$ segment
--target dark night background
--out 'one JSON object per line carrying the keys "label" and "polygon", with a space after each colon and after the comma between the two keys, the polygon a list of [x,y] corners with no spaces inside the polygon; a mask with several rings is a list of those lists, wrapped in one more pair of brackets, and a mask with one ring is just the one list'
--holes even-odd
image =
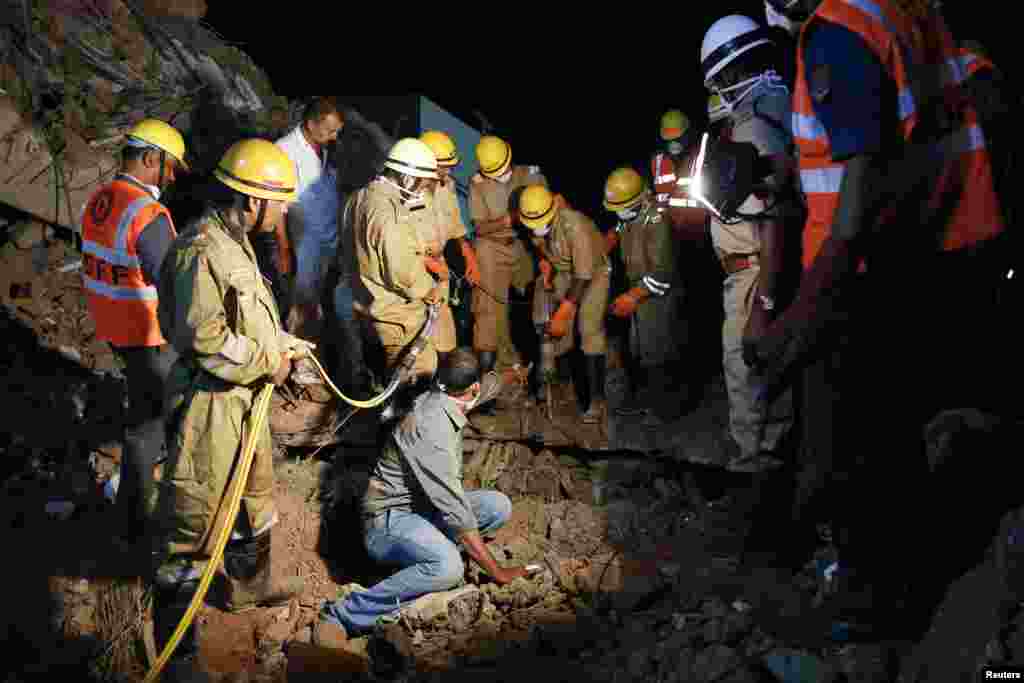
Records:
{"label": "dark night background", "polygon": [[[247,52],[269,75],[277,92],[292,98],[313,94],[375,91],[421,93],[477,129],[482,127],[473,110],[479,111],[513,147],[514,163],[540,164],[553,187],[604,227],[612,218],[599,206],[605,177],[617,165],[631,164],[642,171],[657,143],[658,119],[667,108],[678,107],[698,123],[704,119],[707,97],[699,67],[700,44],[708,27],[720,17],[738,12],[764,23],[763,0],[729,0],[710,3],[681,3],[653,9],[637,7],[618,17],[625,5],[583,8],[562,16],[527,5],[510,5],[500,18],[455,6],[425,5],[415,11],[396,9],[387,16],[372,17],[363,6],[305,2],[292,5],[309,11],[238,14],[239,3],[210,1],[205,23]],[[998,27],[1015,25],[1015,3],[946,1],[946,17],[956,37],[983,40],[997,64],[1009,64],[1004,56],[1010,36],[1000,37]],[[340,96],[392,133],[393,111],[407,105],[408,96]],[[327,9],[333,5],[341,11],[333,19]],[[471,158],[474,150],[459,150],[464,159]]]}

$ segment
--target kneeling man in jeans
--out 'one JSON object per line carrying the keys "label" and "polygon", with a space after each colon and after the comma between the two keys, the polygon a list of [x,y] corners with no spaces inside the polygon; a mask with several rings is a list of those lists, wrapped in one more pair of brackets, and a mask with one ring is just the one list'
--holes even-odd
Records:
{"label": "kneeling man in jeans", "polygon": [[512,505],[508,497],[499,491],[465,491],[462,484],[463,434],[467,412],[490,397],[481,395],[480,369],[476,353],[461,347],[451,352],[439,367],[432,388],[414,399],[412,410],[397,423],[374,469],[363,502],[365,542],[369,555],[378,562],[399,566],[398,572],[368,589],[355,589],[343,599],[325,604],[314,634],[314,644],[330,649],[353,635],[372,629],[380,617],[390,615],[424,594],[452,589],[463,581],[464,567],[460,547],[500,585],[526,575],[524,567],[501,568],[483,542],[482,535],[492,534],[510,518]]}

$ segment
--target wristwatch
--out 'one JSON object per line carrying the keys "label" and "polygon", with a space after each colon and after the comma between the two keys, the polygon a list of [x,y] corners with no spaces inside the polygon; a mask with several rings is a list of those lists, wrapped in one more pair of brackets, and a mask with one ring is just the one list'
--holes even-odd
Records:
{"label": "wristwatch", "polygon": [[758,295],[758,299],[764,311],[773,311],[775,307],[774,299],[768,296],[764,295]]}

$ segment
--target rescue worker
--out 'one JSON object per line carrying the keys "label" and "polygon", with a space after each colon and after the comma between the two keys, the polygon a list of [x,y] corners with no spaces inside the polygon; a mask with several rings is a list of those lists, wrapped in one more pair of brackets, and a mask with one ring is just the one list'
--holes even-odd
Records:
{"label": "rescue worker", "polygon": [[629,394],[615,412],[620,415],[644,415],[644,425],[660,426],[661,420],[653,406],[638,400],[640,391],[652,384],[652,378],[657,378],[654,389],[666,389],[674,383],[671,364],[679,360],[679,347],[676,338],[680,305],[677,301],[682,293],[674,256],[672,232],[668,222],[658,211],[646,182],[633,168],[623,167],[613,171],[605,182],[603,208],[617,215],[619,222],[612,232],[617,236],[628,289],[615,299],[611,307],[611,315],[630,320],[628,349],[626,366],[630,381]]}
{"label": "rescue worker", "polygon": [[[796,85],[792,100],[794,137],[800,151],[799,170],[809,210],[803,234],[803,278],[795,301],[771,325],[752,350],[769,391],[786,385],[794,369],[805,366],[805,494],[797,511],[808,529],[810,495],[843,503],[829,512],[840,546],[839,597],[877,604],[896,605],[905,588],[892,568],[941,562],[941,542],[930,547],[922,528],[950,529],[931,516],[949,504],[919,497],[925,477],[920,428],[941,408],[983,404],[994,369],[985,367],[996,332],[988,333],[992,280],[984,272],[988,248],[1005,227],[994,189],[990,159],[974,108],[963,96],[964,73],[956,59],[956,47],[938,11],[917,2],[912,12],[894,0],[873,0],[869,5],[830,0],[769,0],[770,7],[799,35]],[[873,515],[856,502],[868,494]],[[836,356],[821,369],[814,358]],[[872,435],[886,435],[882,451]],[[824,489],[826,477],[843,485]],[[871,414],[870,431],[859,417]],[[892,616],[861,613],[863,619]],[[915,517],[924,508],[928,519]]]}
{"label": "rescue worker", "polygon": [[515,231],[516,220],[510,212],[510,198],[516,189],[531,184],[548,185],[538,166],[512,165],[511,145],[497,136],[483,136],[475,149],[480,171],[470,180],[470,210],[475,229],[475,243],[481,282],[474,290],[472,311],[474,315],[473,346],[480,355],[481,367],[485,373],[498,365],[515,366],[521,363],[521,357],[512,344],[508,305],[509,287],[514,286],[522,293],[534,277],[533,261]]}
{"label": "rescue worker", "polygon": [[[777,310],[783,264],[785,231],[778,196],[770,198],[750,195],[738,209],[744,216],[759,216],[758,220],[725,220],[711,216],[711,240],[727,277],[723,284],[724,321],[722,330],[723,364],[730,408],[725,467],[732,471],[758,471],[782,464],[775,453],[793,422],[792,394],[788,391],[769,403],[758,397],[759,383],[742,356],[744,335],[758,337]],[[786,128],[790,117],[789,92],[773,69],[777,56],[774,43],[756,22],[742,15],[730,15],[717,20],[706,32],[701,48],[701,64],[706,87],[719,97],[727,121],[723,133],[727,140],[752,143],[761,157],[791,158],[793,144]]]}
{"label": "rescue worker", "polygon": [[[248,138],[229,147],[213,172],[220,195],[208,202],[205,212],[176,239],[163,262],[159,306],[160,326],[180,355],[168,380],[168,457],[163,465],[157,508],[163,539],[155,579],[157,587],[171,598],[159,608],[169,618],[156,626],[173,628],[193,593],[218,536],[226,524],[233,526],[223,558],[227,580],[225,606],[231,612],[287,602],[302,590],[302,578],[282,579],[271,572],[271,533],[279,519],[273,496],[273,448],[268,422],[255,434],[248,420],[256,392],[266,381],[280,387],[291,373],[292,360],[308,355],[310,345],[283,331],[276,303],[258,268],[248,235],[261,230],[274,231],[296,195],[296,167],[273,142]],[[256,439],[256,448],[237,519],[229,520],[218,514],[246,437]]]}
{"label": "rescue worker", "polygon": [[660,121],[659,135],[664,149],[654,154],[651,160],[651,171],[653,179],[656,205],[657,210],[664,212],[668,208],[670,196],[678,179],[677,166],[684,161],[686,151],[692,146],[693,138],[689,120],[684,113],[676,109],[670,109],[663,114]]}
{"label": "rescue worker", "polygon": [[530,184],[522,193],[519,206],[520,220],[532,233],[534,245],[541,256],[540,265],[541,274],[537,280],[534,297],[535,311],[550,303],[550,316],[543,332],[555,340],[555,356],[562,356],[575,347],[573,331],[574,323],[580,334],[582,349],[586,362],[589,404],[581,419],[584,424],[605,424],[607,416],[605,381],[607,344],[604,321],[608,305],[611,268],[606,252],[605,238],[587,216],[564,205],[543,184]]}
{"label": "rescue worker", "polygon": [[[425,266],[425,249],[419,235],[433,230],[436,215],[427,202],[426,194],[429,181],[438,181],[437,160],[431,148],[417,138],[403,138],[393,145],[380,175],[353,196],[351,207],[355,262],[358,268],[358,277],[353,286],[355,310],[370,322],[384,351],[385,376],[395,369],[423,328],[428,316],[428,306],[440,305],[448,286],[447,280],[435,281]],[[437,367],[438,328],[436,326],[415,361],[410,380],[432,377]]]}
{"label": "rescue worker", "polygon": [[129,129],[119,175],[94,193],[84,206],[81,220],[83,259],[82,274],[87,303],[95,325],[96,340],[106,341],[125,364],[129,410],[125,420],[121,472],[115,507],[119,525],[114,534],[120,543],[131,545],[142,538],[146,521],[152,513],[149,503],[154,485],[153,470],[164,448],[163,401],[164,386],[177,354],[162,335],[158,320],[157,306],[160,265],[176,233],[170,212],[158,201],[161,194],[185,166],[185,142],[178,131],[162,121],[147,118]]}
{"label": "rescue worker", "polygon": [[342,206],[338,220],[338,243],[333,266],[326,279],[333,284],[332,318],[329,322],[335,360],[333,370],[345,394],[358,400],[366,400],[372,396],[374,380],[367,354],[366,340],[367,334],[365,308],[357,313],[354,298],[355,285],[359,275],[359,268],[356,259],[354,236],[354,214],[356,193],[348,195]]}
{"label": "rescue worker", "polygon": [[295,164],[298,177],[297,200],[288,212],[287,235],[283,234],[283,226],[277,226],[278,242],[282,251],[279,262],[288,267],[287,273],[294,272],[294,279],[282,310],[288,329],[294,333],[301,333],[309,322],[319,321],[322,316],[321,304],[323,275],[337,245],[337,219],[338,212],[337,171],[329,161],[328,147],[335,143],[345,124],[345,116],[333,95],[312,99],[304,109],[301,123],[275,142]]}
{"label": "rescue worker", "polygon": [[[439,180],[434,186],[431,197],[436,216],[432,222],[421,222],[416,225],[420,231],[419,236],[424,245],[424,262],[427,269],[439,281],[450,281],[448,265],[445,260],[444,249],[449,240],[457,240],[465,265],[465,277],[473,286],[480,282],[479,268],[475,251],[467,238],[466,226],[463,221],[456,190],[456,182],[450,172],[459,162],[456,146],[449,136],[441,131],[431,130],[423,133],[420,138],[432,151],[437,159]],[[440,354],[451,352],[456,346],[456,330],[454,317],[449,302],[449,292],[446,288],[442,294],[441,314],[438,320],[439,327],[437,349]]]}
{"label": "rescue worker", "polygon": [[474,351],[461,347],[447,356],[440,365],[437,378],[429,390],[416,397],[410,412],[399,421],[390,435],[375,466],[362,501],[365,547],[374,560],[399,567],[398,572],[367,589],[354,585],[345,598],[324,604],[313,634],[313,644],[325,650],[342,649],[347,638],[372,630],[382,617],[394,616],[412,601],[424,594],[452,589],[463,581],[465,567],[460,548],[501,586],[527,574],[524,567],[501,567],[482,540],[500,528],[512,515],[512,502],[502,492],[485,490],[465,491],[462,484],[463,438],[468,412],[484,400],[479,363]]}

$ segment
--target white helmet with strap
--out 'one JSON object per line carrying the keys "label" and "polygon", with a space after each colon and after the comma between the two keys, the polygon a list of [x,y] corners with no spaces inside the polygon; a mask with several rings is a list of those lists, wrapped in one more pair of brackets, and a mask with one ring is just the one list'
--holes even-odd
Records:
{"label": "white helmet with strap", "polygon": [[712,93],[717,94],[729,111],[733,110],[753,89],[766,80],[781,85],[781,79],[773,70],[754,75],[734,83],[724,81],[722,77],[726,68],[747,52],[759,46],[775,44],[767,30],[748,17],[740,15],[729,15],[718,20],[709,28],[704,37],[701,48],[701,67],[704,75],[705,85]]}

